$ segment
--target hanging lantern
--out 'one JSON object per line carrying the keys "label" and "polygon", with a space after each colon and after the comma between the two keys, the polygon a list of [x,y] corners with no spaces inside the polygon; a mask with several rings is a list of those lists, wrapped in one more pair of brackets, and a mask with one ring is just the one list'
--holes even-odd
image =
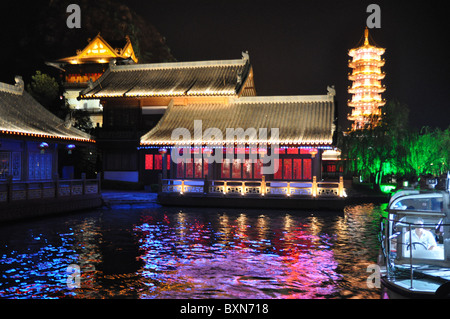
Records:
{"label": "hanging lantern", "polygon": [[206,148],[203,148],[203,152],[208,158],[212,153],[212,149],[208,147],[204,147]]}
{"label": "hanging lantern", "polygon": [[318,152],[318,150],[314,148],[315,149],[311,149],[310,152],[312,158],[315,158],[315,156]]}
{"label": "hanging lantern", "polygon": [[161,155],[163,155],[167,153],[167,149],[165,148],[161,148],[158,150]]}
{"label": "hanging lantern", "polygon": [[68,154],[72,154],[72,150],[75,149],[75,145],[73,144],[70,144],[66,145],[66,147],[67,151],[68,149]]}
{"label": "hanging lantern", "polygon": [[263,147],[259,147],[261,148],[258,148],[258,152],[260,156],[261,159],[264,158],[265,155],[267,155],[267,148]]}
{"label": "hanging lantern", "polygon": [[46,149],[48,149],[49,145],[47,144],[49,143],[43,142],[39,145],[40,153],[43,154],[44,154]]}

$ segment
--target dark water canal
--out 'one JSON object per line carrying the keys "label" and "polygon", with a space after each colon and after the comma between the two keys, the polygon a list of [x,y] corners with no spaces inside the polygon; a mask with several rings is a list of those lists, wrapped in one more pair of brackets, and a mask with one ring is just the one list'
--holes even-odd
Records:
{"label": "dark water canal", "polygon": [[379,289],[367,287],[368,266],[376,263],[379,247],[377,236],[382,207],[371,204],[346,207],[345,212],[303,212],[284,210],[269,210],[178,208],[168,208],[155,205],[126,205],[37,220],[0,225],[0,298],[132,298],[136,299],[155,298],[282,298],[315,299],[380,298]]}

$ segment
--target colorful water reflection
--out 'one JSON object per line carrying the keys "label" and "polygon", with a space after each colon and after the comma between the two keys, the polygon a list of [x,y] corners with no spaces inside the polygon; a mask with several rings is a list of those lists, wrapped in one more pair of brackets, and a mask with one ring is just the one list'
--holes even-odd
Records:
{"label": "colorful water reflection", "polygon": [[208,218],[201,216],[180,212],[170,217],[154,216],[151,223],[144,223],[135,227],[136,235],[139,239],[144,265],[142,276],[158,284],[140,297],[147,298],[185,298],[206,296],[216,298],[309,298],[332,295],[337,292],[335,282],[342,277],[334,271],[337,266],[331,247],[326,238],[311,234],[308,224],[300,223],[290,215],[274,216],[241,213],[230,215],[226,213],[217,214]]}
{"label": "colorful water reflection", "polygon": [[[380,210],[376,205],[348,207],[344,213],[286,212],[256,210],[182,209],[158,207],[121,207],[68,216],[1,226],[0,241],[2,249],[0,256],[0,298],[258,298],[297,298],[379,298],[379,291],[366,287],[367,265],[375,262],[378,251],[376,236]],[[67,267],[71,265],[78,265],[81,271],[80,288],[69,289]]]}

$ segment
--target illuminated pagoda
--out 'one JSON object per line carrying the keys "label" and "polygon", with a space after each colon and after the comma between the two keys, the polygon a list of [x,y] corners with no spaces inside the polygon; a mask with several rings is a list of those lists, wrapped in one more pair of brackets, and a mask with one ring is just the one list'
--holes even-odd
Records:
{"label": "illuminated pagoda", "polygon": [[30,181],[53,180],[55,174],[63,174],[64,164],[69,171],[71,163],[64,162],[60,155],[74,151],[74,148],[86,147],[95,143],[91,136],[69,125],[46,109],[24,90],[24,83],[21,77],[16,77],[15,86],[0,82],[0,181],[6,181],[10,177],[14,181]]}
{"label": "illuminated pagoda", "polygon": [[102,114],[103,108],[99,100],[81,101],[77,100],[80,92],[88,87],[89,84],[99,79],[108,68],[110,63],[123,64],[133,64],[138,62],[129,37],[127,36],[124,41],[108,42],[99,34],[94,39],[90,40],[87,46],[83,49],[77,51],[75,56],[66,57],[52,62],[47,62],[48,65],[55,67],[62,71],[63,83],[65,90],[64,96],[68,102],[70,107],[75,110],[83,110],[89,113],[92,123],[101,126],[103,121]]}
{"label": "illuminated pagoda", "polygon": [[348,91],[352,96],[347,105],[353,109],[348,119],[353,122],[351,129],[354,130],[361,129],[365,127],[373,127],[377,125],[381,115],[381,107],[385,105],[385,101],[381,95],[385,90],[385,86],[381,84],[381,80],[385,78],[385,73],[382,72],[381,67],[385,65],[385,60],[380,57],[385,53],[385,49],[372,45],[369,41],[369,32],[366,27],[364,38],[364,44],[356,48],[350,50],[348,54],[352,59],[349,63],[349,67],[352,68],[352,72],[349,76],[349,80],[353,82]]}

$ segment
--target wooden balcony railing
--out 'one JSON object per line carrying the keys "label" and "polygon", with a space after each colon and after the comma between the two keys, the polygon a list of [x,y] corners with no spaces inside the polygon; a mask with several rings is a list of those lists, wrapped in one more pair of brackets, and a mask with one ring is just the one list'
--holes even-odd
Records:
{"label": "wooden balcony railing", "polygon": [[0,182],[0,203],[11,202],[23,200],[40,199],[47,199],[64,197],[81,195],[96,194],[100,194],[100,175],[98,175],[97,179],[86,179],[84,173],[81,179],[77,180],[62,180],[58,179],[45,181],[23,181],[18,182],[10,180],[5,182]]}

